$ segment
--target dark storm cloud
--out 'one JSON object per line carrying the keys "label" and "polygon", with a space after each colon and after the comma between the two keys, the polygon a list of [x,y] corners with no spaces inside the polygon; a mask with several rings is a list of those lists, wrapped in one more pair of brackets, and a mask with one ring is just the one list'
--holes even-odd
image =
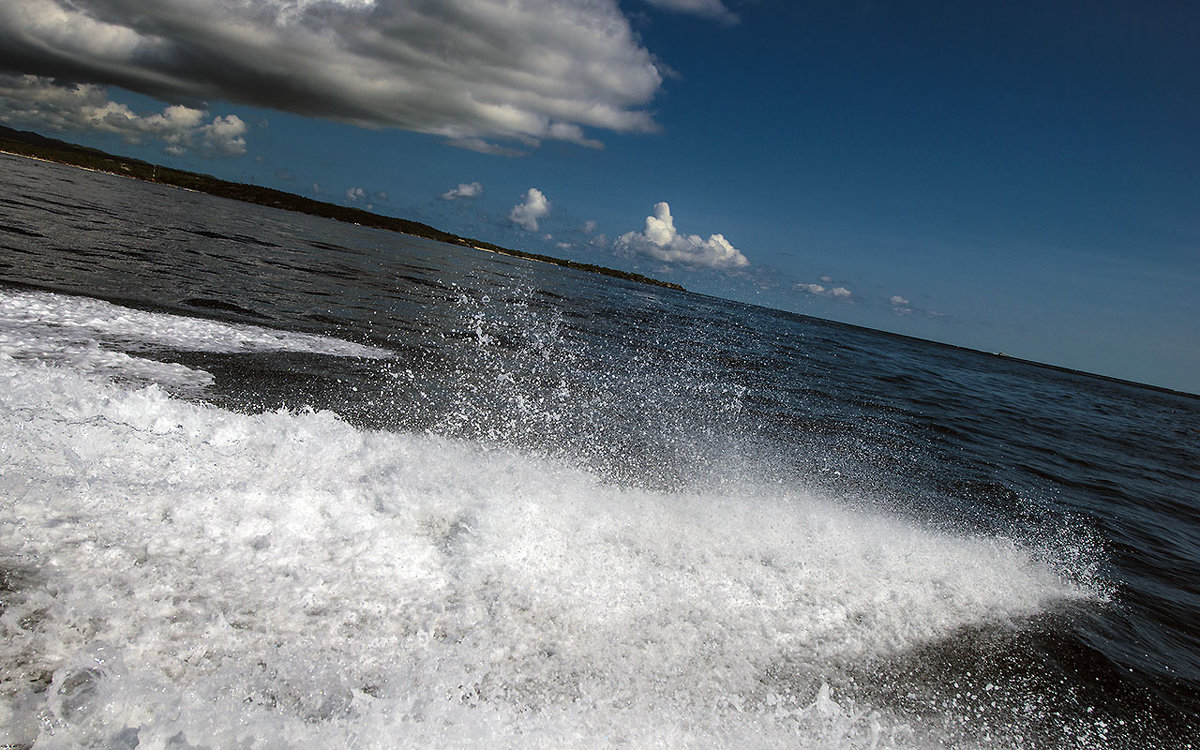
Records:
{"label": "dark storm cloud", "polygon": [[7,0],[0,5],[0,69],[73,83],[109,84],[195,107],[213,100],[225,100],[372,127],[394,127],[439,135],[470,149],[507,151],[485,139],[507,139],[529,148],[548,138],[598,146],[584,128],[621,132],[652,131],[657,127],[645,108],[663,80],[651,54],[640,45],[614,0],[143,0]]}

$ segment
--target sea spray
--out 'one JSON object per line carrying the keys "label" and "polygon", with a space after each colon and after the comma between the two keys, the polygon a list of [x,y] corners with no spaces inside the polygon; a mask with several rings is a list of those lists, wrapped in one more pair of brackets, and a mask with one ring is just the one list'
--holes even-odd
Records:
{"label": "sea spray", "polygon": [[1,549],[36,572],[6,599],[4,663],[19,665],[4,691],[10,724],[47,743],[162,741],[195,745],[342,742],[375,725],[379,745],[448,741],[505,743],[612,741],[773,745],[794,739],[833,747],[919,746],[929,730],[852,698],[854,665],[948,637],[965,627],[1020,621],[1055,604],[1092,597],[1022,548],[995,540],[959,537],[848,509],[821,497],[768,492],[749,485],[734,493],[661,492],[612,486],[561,462],[442,437],[359,430],[328,412],[236,413],[52,364],[1,357],[3,443],[7,446]]}

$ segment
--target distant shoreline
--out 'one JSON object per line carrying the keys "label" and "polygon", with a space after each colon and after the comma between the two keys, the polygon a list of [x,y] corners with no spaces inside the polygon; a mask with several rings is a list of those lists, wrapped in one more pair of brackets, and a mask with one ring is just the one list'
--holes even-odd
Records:
{"label": "distant shoreline", "polygon": [[681,285],[626,271],[508,248],[484,241],[452,234],[422,223],[373,213],[360,209],[337,205],[270,188],[226,181],[207,175],[181,170],[121,156],[24,131],[0,126],[0,153],[151,182],[240,201],[394,232],[459,246],[660,287],[685,291]]}

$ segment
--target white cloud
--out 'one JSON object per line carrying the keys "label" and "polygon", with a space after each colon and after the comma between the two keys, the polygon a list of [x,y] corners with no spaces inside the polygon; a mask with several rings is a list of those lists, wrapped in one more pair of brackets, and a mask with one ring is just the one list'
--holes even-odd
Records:
{"label": "white cloud", "polygon": [[370,190],[360,187],[352,187],[346,190],[344,197],[345,202],[353,204],[362,204],[365,209],[369,211],[374,209],[377,203],[388,201],[388,195],[386,191],[376,191]]}
{"label": "white cloud", "polygon": [[697,235],[683,235],[677,232],[668,202],[659,202],[654,207],[654,213],[646,218],[644,231],[640,233],[628,232],[616,239],[617,250],[645,255],[664,262],[717,269],[732,269],[749,265],[748,259],[721,234],[713,234],[706,240]]}
{"label": "white cloud", "polygon": [[[892,312],[902,316],[913,314],[915,312],[919,314],[931,314],[925,311],[912,307],[909,300],[899,295],[895,295],[889,298],[889,302],[893,305]],[[937,313],[931,313],[936,317]]]}
{"label": "white cloud", "polygon": [[[800,291],[816,296],[823,296],[844,301],[848,301],[853,298],[853,294],[849,288],[843,286],[827,287],[823,284],[802,282],[796,284],[795,288]],[[832,280],[829,276],[823,276],[819,278],[827,284]]]}
{"label": "white cloud", "polygon": [[649,5],[662,9],[694,14],[715,19],[730,24],[738,22],[738,17],[725,6],[722,0],[645,0]]}
{"label": "white cloud", "polygon": [[551,125],[547,134],[550,138],[572,142],[590,148],[599,149],[603,149],[604,145],[601,141],[589,138],[585,136],[582,128],[575,124],[558,122]]}
{"label": "white cloud", "polygon": [[469,199],[477,197],[482,193],[482,185],[478,182],[472,182],[470,183],[461,183],[456,187],[444,193],[440,196],[442,200],[451,201],[459,199]]}
{"label": "white cloud", "polygon": [[[664,80],[653,55],[641,45],[616,0],[186,0],[4,0],[0,5],[0,68],[81,82],[117,86],[172,102],[231,101],[372,127],[393,127],[442,136],[454,145],[492,153],[520,153],[491,139],[509,140],[530,149],[546,138],[599,147],[584,129],[648,133],[658,128],[647,108]],[[675,0],[667,4],[712,15],[715,3]]]}
{"label": "white cloud", "polygon": [[510,157],[518,157],[528,155],[528,152],[499,145],[478,137],[458,137],[447,140],[448,145],[467,150],[490,155]]}
{"label": "white cloud", "polygon": [[218,116],[207,122],[208,113],[204,110],[181,105],[166,106],[160,113],[139,114],[126,105],[111,101],[104,87],[90,84],[60,85],[51,79],[32,75],[0,75],[0,121],[59,131],[95,130],[117,134],[130,143],[141,144],[151,140],[161,141],[167,154],[181,155],[198,146],[202,154],[214,156],[239,156],[246,153],[247,124],[235,115]]}
{"label": "white cloud", "polygon": [[586,220],[581,230],[586,234],[591,234],[595,232],[597,228],[597,224],[595,220]]}
{"label": "white cloud", "polygon": [[243,136],[247,131],[247,125],[236,115],[231,114],[223,117],[217,117],[210,123],[200,128],[203,143],[213,152],[227,156],[235,156],[245,154],[246,150],[246,144]]}
{"label": "white cloud", "polygon": [[549,214],[551,209],[551,204],[542,192],[536,188],[531,188],[526,192],[523,202],[513,207],[509,216],[510,220],[527,231],[538,231],[538,220]]}

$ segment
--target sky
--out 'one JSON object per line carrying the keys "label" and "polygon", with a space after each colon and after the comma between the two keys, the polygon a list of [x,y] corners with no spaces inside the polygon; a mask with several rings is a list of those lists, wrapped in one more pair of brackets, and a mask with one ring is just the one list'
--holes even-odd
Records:
{"label": "sky", "polygon": [[1200,394],[1200,4],[1169,0],[1001,3],[762,0],[5,0],[0,5],[0,123],[136,157],[428,223],[441,229],[515,248],[645,273],[707,294]]}

